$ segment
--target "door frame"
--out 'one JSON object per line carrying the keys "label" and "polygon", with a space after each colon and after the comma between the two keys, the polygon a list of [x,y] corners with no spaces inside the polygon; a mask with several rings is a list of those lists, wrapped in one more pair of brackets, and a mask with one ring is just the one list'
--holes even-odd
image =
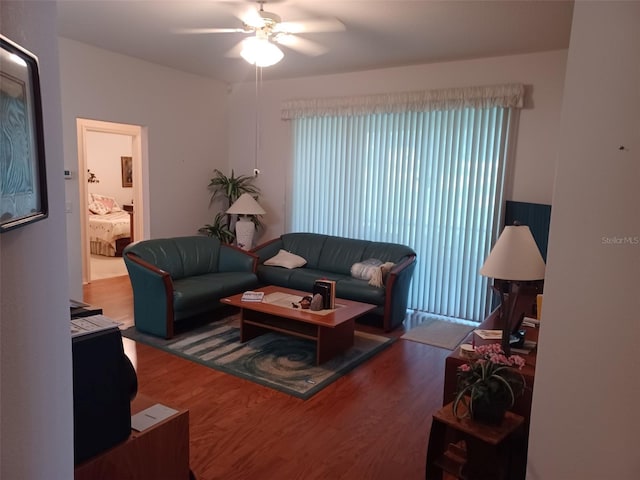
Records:
{"label": "door frame", "polygon": [[[137,125],[101,121],[81,118],[76,118],[78,150],[78,172],[87,172],[87,146],[86,135],[90,132],[117,134],[130,136],[132,140],[133,193],[134,213],[134,239],[143,239],[148,228],[145,212],[145,192],[144,171],[147,169],[143,167],[146,149],[146,129]],[[88,232],[88,218],[86,206],[88,191],[87,184],[82,173],[79,177],[79,185],[80,207],[78,208],[80,220],[82,255],[82,284],[91,282],[90,242]]]}

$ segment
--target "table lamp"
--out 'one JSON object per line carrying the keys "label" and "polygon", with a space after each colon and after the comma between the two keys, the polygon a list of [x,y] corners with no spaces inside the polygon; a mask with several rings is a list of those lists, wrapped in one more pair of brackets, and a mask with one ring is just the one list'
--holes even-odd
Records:
{"label": "table lamp", "polygon": [[543,259],[528,226],[516,224],[510,226],[506,226],[497,241],[479,272],[483,276],[505,281],[508,287],[506,293],[504,289],[500,289],[501,301],[502,341],[501,345],[504,352],[509,356],[512,325],[512,308],[515,303],[513,292],[513,285],[521,282],[539,280],[543,279],[545,274],[545,264]]}
{"label": "table lamp", "polygon": [[248,215],[262,215],[266,213],[265,211],[249,193],[243,193],[231,206],[226,212],[228,214],[237,214],[239,217],[235,225],[236,237],[238,247],[247,250],[251,249],[255,230],[255,226]]}

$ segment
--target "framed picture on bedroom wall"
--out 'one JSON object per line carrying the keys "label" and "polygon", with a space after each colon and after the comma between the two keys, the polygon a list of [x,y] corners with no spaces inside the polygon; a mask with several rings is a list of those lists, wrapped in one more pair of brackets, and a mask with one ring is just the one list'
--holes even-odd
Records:
{"label": "framed picture on bedroom wall", "polygon": [[0,126],[0,204],[0,234],[48,217],[48,208],[44,140],[38,61],[37,57],[0,34]]}
{"label": "framed picture on bedroom wall", "polygon": [[128,156],[121,156],[122,182],[122,187],[132,187],[132,157]]}

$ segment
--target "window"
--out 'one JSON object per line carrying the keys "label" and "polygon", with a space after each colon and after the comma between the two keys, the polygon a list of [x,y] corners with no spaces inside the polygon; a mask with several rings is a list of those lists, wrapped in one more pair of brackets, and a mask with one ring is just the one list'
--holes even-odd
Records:
{"label": "window", "polygon": [[309,114],[292,116],[294,149],[293,178],[290,225],[292,231],[305,231],[406,244],[417,250],[417,262],[409,298],[409,308],[446,316],[479,321],[488,314],[490,298],[487,279],[477,273],[499,232],[505,175],[507,145],[513,110],[511,106],[478,104],[433,109],[387,108],[380,112],[336,112],[334,108],[323,111],[317,109]]}

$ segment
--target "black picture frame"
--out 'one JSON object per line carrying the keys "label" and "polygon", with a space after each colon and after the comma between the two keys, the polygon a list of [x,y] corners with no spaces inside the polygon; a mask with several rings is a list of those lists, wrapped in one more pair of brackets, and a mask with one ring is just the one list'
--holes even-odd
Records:
{"label": "black picture frame", "polygon": [[32,53],[0,34],[0,123],[2,127],[0,131],[0,234],[48,217],[48,206],[43,121],[38,59]]}

